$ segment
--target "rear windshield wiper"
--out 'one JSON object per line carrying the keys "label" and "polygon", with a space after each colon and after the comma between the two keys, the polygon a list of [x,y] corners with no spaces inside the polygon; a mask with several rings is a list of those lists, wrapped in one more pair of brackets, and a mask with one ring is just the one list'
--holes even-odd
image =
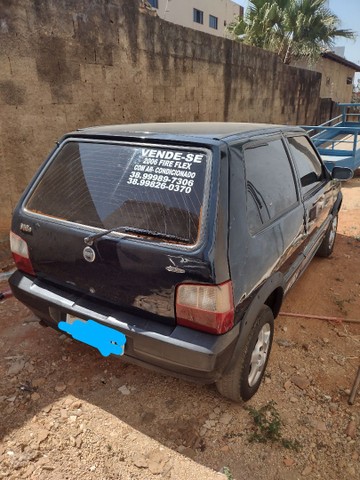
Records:
{"label": "rear windshield wiper", "polygon": [[106,230],[100,233],[88,236],[84,238],[84,243],[89,246],[91,246],[100,238],[110,233],[117,232],[132,233],[159,238],[178,241],[185,243],[190,243],[190,239],[174,235],[160,232],[144,229],[134,227],[126,226],[118,227]]}

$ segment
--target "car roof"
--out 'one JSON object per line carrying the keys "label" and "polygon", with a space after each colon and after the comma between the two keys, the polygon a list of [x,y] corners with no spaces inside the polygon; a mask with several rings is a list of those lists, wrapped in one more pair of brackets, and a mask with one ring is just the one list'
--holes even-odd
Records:
{"label": "car roof", "polygon": [[281,131],[297,131],[301,130],[299,127],[258,123],[211,122],[185,122],[181,123],[145,123],[135,124],[113,125],[97,126],[79,129],[76,134],[88,136],[114,137],[130,137],[155,138],[164,137],[168,138],[181,137],[185,137],[199,140],[204,139],[220,140],[239,135],[251,136],[262,133],[273,133]]}

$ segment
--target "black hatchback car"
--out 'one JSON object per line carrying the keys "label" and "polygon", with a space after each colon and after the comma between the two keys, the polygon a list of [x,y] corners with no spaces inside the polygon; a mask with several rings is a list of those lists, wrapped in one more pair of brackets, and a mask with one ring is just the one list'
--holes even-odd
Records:
{"label": "black hatchback car", "polygon": [[96,348],[104,355],[123,355],[130,361],[181,377],[207,383],[215,382],[221,394],[233,400],[250,399],[259,388],[269,356],[273,337],[274,321],[279,312],[283,298],[316,253],[326,257],[332,252],[341,202],[340,181],[352,177],[351,170],[336,167],[330,175],[305,132],[301,128],[254,124],[228,123],[186,123],[107,126],[83,129],[64,136],[26,189],[13,215],[11,249],[18,269],[9,280],[14,295],[40,318],[42,324],[52,326]]}

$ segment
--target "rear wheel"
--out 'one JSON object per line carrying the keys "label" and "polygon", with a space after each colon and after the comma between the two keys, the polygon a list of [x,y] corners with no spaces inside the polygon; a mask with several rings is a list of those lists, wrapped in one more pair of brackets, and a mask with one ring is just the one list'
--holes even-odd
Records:
{"label": "rear wheel", "polygon": [[326,257],[330,256],[334,248],[334,247],[336,236],[338,221],[338,215],[335,215],[332,220],[329,226],[325,236],[316,254],[318,256],[322,257]]}
{"label": "rear wheel", "polygon": [[225,374],[216,384],[218,391],[224,396],[235,401],[248,400],[257,392],[264,374],[271,350],[274,328],[274,319],[272,311],[268,306],[264,305],[261,309],[251,330],[243,350],[238,357],[230,371]]}

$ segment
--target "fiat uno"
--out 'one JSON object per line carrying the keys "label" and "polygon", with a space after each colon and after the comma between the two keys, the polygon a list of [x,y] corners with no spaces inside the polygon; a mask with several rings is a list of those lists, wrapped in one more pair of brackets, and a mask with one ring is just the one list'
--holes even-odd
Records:
{"label": "fiat uno", "polygon": [[314,255],[329,256],[334,246],[339,211],[342,200],[339,181],[351,178],[352,170],[336,167],[329,173],[306,133],[298,127],[237,123],[176,123],[105,126],[82,129],[63,136],[28,186],[14,212],[10,238],[12,252],[17,268],[9,281],[14,295],[39,317],[42,324],[56,328],[97,349],[104,355],[122,355],[129,361],[186,379],[216,384],[220,393],[233,401],[248,400],[258,391],[269,357],[274,333],[274,321],[280,310],[284,296],[306,268]]}

